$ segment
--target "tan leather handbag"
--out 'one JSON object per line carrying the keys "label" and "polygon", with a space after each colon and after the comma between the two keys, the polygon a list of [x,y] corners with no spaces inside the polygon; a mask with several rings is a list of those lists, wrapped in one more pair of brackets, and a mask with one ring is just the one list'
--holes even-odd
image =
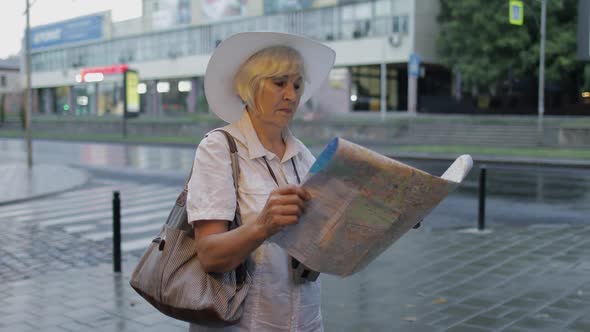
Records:
{"label": "tan leather handbag", "polygon": [[[139,294],[161,312],[176,319],[207,326],[223,326],[238,323],[243,311],[243,303],[251,284],[251,279],[245,262],[233,271],[226,273],[207,273],[203,271],[197,255],[193,229],[188,223],[185,205],[186,202],[188,179],[183,191],[179,196],[166,222],[138,263],[131,277],[130,284]],[[236,198],[238,193],[239,166],[235,141],[230,134],[222,130],[216,130],[224,133],[229,143]],[[238,208],[234,219],[230,225],[230,230],[241,225]]]}

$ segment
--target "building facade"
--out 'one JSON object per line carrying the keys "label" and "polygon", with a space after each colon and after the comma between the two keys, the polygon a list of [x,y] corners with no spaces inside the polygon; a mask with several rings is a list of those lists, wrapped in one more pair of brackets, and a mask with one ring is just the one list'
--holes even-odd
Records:
{"label": "building facade", "polygon": [[[302,107],[304,112],[336,112],[375,111],[388,112],[407,109],[408,83],[408,61],[411,54],[418,54],[421,60],[418,89],[419,95],[450,95],[450,73],[437,63],[436,48],[438,1],[402,0],[347,1],[329,0],[237,0],[143,0],[143,16],[128,21],[112,22],[109,12],[98,13],[31,29],[32,83],[36,108],[33,112],[44,113],[92,114],[102,115],[121,114],[124,86],[121,73],[114,69],[125,66],[139,73],[140,113],[153,115],[200,112],[208,112],[203,90],[203,77],[211,53],[222,40],[237,32],[250,31],[273,31],[300,34],[321,41],[336,50],[336,63],[329,80],[315,98]],[[97,74],[89,80],[84,76],[89,72]]]}
{"label": "building facade", "polygon": [[18,58],[10,58],[6,59],[0,59],[0,102],[2,107],[5,112],[15,113],[19,111],[21,104],[21,90],[19,66],[20,64]]}

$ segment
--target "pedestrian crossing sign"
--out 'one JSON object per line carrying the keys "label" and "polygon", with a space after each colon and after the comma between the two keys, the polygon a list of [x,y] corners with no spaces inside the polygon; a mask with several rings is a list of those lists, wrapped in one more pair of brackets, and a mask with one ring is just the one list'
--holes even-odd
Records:
{"label": "pedestrian crossing sign", "polygon": [[524,19],[524,8],[523,3],[522,1],[514,0],[510,0],[509,3],[509,20],[510,24],[515,25],[523,25]]}

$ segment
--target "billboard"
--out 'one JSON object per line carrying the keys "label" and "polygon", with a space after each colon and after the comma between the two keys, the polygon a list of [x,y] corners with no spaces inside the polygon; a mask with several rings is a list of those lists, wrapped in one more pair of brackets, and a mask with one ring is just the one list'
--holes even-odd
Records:
{"label": "billboard", "polygon": [[202,14],[204,19],[211,20],[216,20],[231,17],[242,16],[246,15],[246,8],[248,4],[248,0],[202,0]]}
{"label": "billboard", "polygon": [[138,91],[137,87],[139,83],[139,76],[137,71],[128,70],[130,71],[125,72],[124,81],[125,79],[125,114],[128,115],[128,113],[135,113],[139,112],[140,108],[140,100]]}
{"label": "billboard", "polygon": [[91,15],[77,18],[52,24],[31,28],[31,50],[62,45],[73,43],[98,40],[103,39],[103,23],[104,19],[102,15]]}
{"label": "billboard", "polygon": [[170,28],[179,25],[191,24],[191,5],[190,0],[153,0],[152,25],[152,29],[156,30]]}
{"label": "billboard", "polygon": [[314,0],[264,0],[264,14],[270,14],[284,12],[295,11],[314,7]]}

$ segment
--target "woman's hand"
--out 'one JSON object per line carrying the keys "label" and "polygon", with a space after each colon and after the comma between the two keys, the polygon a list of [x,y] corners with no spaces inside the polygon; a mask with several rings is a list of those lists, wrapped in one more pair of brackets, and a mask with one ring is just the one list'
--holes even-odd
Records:
{"label": "woman's hand", "polygon": [[290,185],[273,190],[269,196],[265,205],[258,217],[257,222],[258,226],[264,230],[267,238],[282,230],[285,226],[297,223],[304,210],[306,201],[311,199],[311,195],[306,191],[300,187],[295,185]]}

